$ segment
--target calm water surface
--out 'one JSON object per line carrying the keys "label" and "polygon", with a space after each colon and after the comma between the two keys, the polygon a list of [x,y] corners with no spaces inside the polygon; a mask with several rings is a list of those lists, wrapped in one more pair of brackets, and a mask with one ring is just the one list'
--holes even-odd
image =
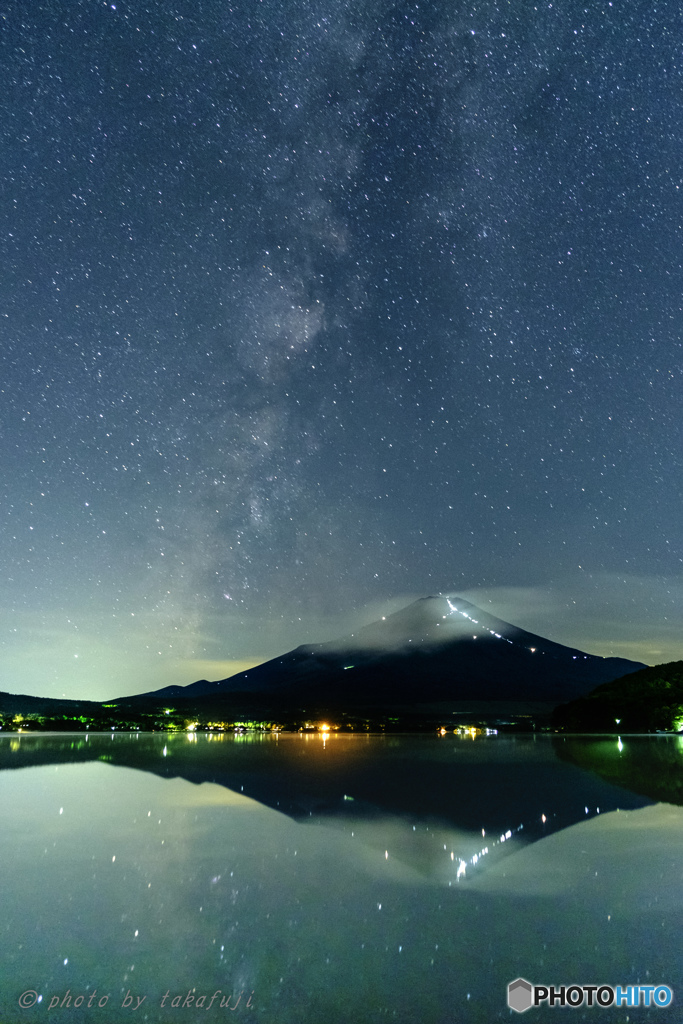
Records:
{"label": "calm water surface", "polygon": [[683,767],[683,749],[677,737],[567,740],[516,736],[469,740],[456,737],[237,737],[83,734],[0,737],[0,953],[0,1022],[180,1021],[363,1022],[390,1020],[434,1024],[520,1019],[506,1007],[506,983],[520,975],[537,984],[669,984],[677,1000],[669,1009],[533,1010],[528,1018],[612,1021],[683,1021],[678,1001],[683,1005],[683,808],[662,801],[662,779],[670,778],[671,800]]}

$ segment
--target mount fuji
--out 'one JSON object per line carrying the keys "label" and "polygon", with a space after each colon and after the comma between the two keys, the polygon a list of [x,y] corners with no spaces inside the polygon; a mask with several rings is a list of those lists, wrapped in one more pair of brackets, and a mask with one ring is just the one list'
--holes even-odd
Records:
{"label": "mount fuji", "polygon": [[120,704],[142,700],[163,699],[181,707],[184,701],[196,708],[212,704],[281,709],[308,706],[328,709],[407,708],[432,705],[520,705],[526,701],[549,708],[584,695],[601,684],[645,667],[640,663],[612,657],[604,658],[562,645],[507,623],[460,597],[428,596],[343,638],[325,643],[304,645],[242,673],[217,681],[200,680],[187,686],[171,686],[139,696],[120,699]]}

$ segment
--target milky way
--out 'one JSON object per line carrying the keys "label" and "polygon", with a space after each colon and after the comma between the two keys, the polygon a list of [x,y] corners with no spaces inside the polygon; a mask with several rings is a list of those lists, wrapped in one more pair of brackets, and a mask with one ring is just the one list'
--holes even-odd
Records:
{"label": "milky way", "polygon": [[420,594],[465,594],[509,621],[578,647],[656,662],[681,656],[676,628],[683,604],[681,532],[681,86],[677,4],[480,3],[284,2],[8,2],[1,15],[0,365],[1,690],[103,697],[206,676],[218,678],[304,642],[325,641]]}

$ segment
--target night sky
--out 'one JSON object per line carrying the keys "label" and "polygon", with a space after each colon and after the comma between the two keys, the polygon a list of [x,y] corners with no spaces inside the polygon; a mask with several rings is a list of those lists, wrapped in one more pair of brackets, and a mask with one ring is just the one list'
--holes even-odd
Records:
{"label": "night sky", "polygon": [[220,678],[304,643],[331,639],[423,595],[456,593],[523,627],[598,654],[617,654],[653,663],[683,657],[681,198],[682,97],[680,4],[647,0],[388,3],[381,0],[245,0],[239,3],[199,0],[8,0],[0,14],[0,424],[0,690],[102,699],[204,677]]}

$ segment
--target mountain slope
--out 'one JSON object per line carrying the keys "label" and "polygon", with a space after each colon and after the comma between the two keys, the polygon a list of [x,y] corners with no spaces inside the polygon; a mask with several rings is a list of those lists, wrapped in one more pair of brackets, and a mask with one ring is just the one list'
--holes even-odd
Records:
{"label": "mountain slope", "polygon": [[588,694],[556,709],[554,719],[556,726],[572,731],[591,732],[617,732],[683,731],[683,660],[647,668],[604,683]]}
{"label": "mountain slope", "polygon": [[327,707],[389,707],[448,701],[540,701],[553,705],[583,696],[597,685],[645,667],[640,663],[614,658],[601,658],[563,646],[504,622],[461,598],[427,597],[348,636],[328,643],[305,645],[250,670],[216,682],[202,680],[185,687],[168,687],[139,698],[172,698],[175,704],[185,699],[257,698],[282,707],[308,702]]}

